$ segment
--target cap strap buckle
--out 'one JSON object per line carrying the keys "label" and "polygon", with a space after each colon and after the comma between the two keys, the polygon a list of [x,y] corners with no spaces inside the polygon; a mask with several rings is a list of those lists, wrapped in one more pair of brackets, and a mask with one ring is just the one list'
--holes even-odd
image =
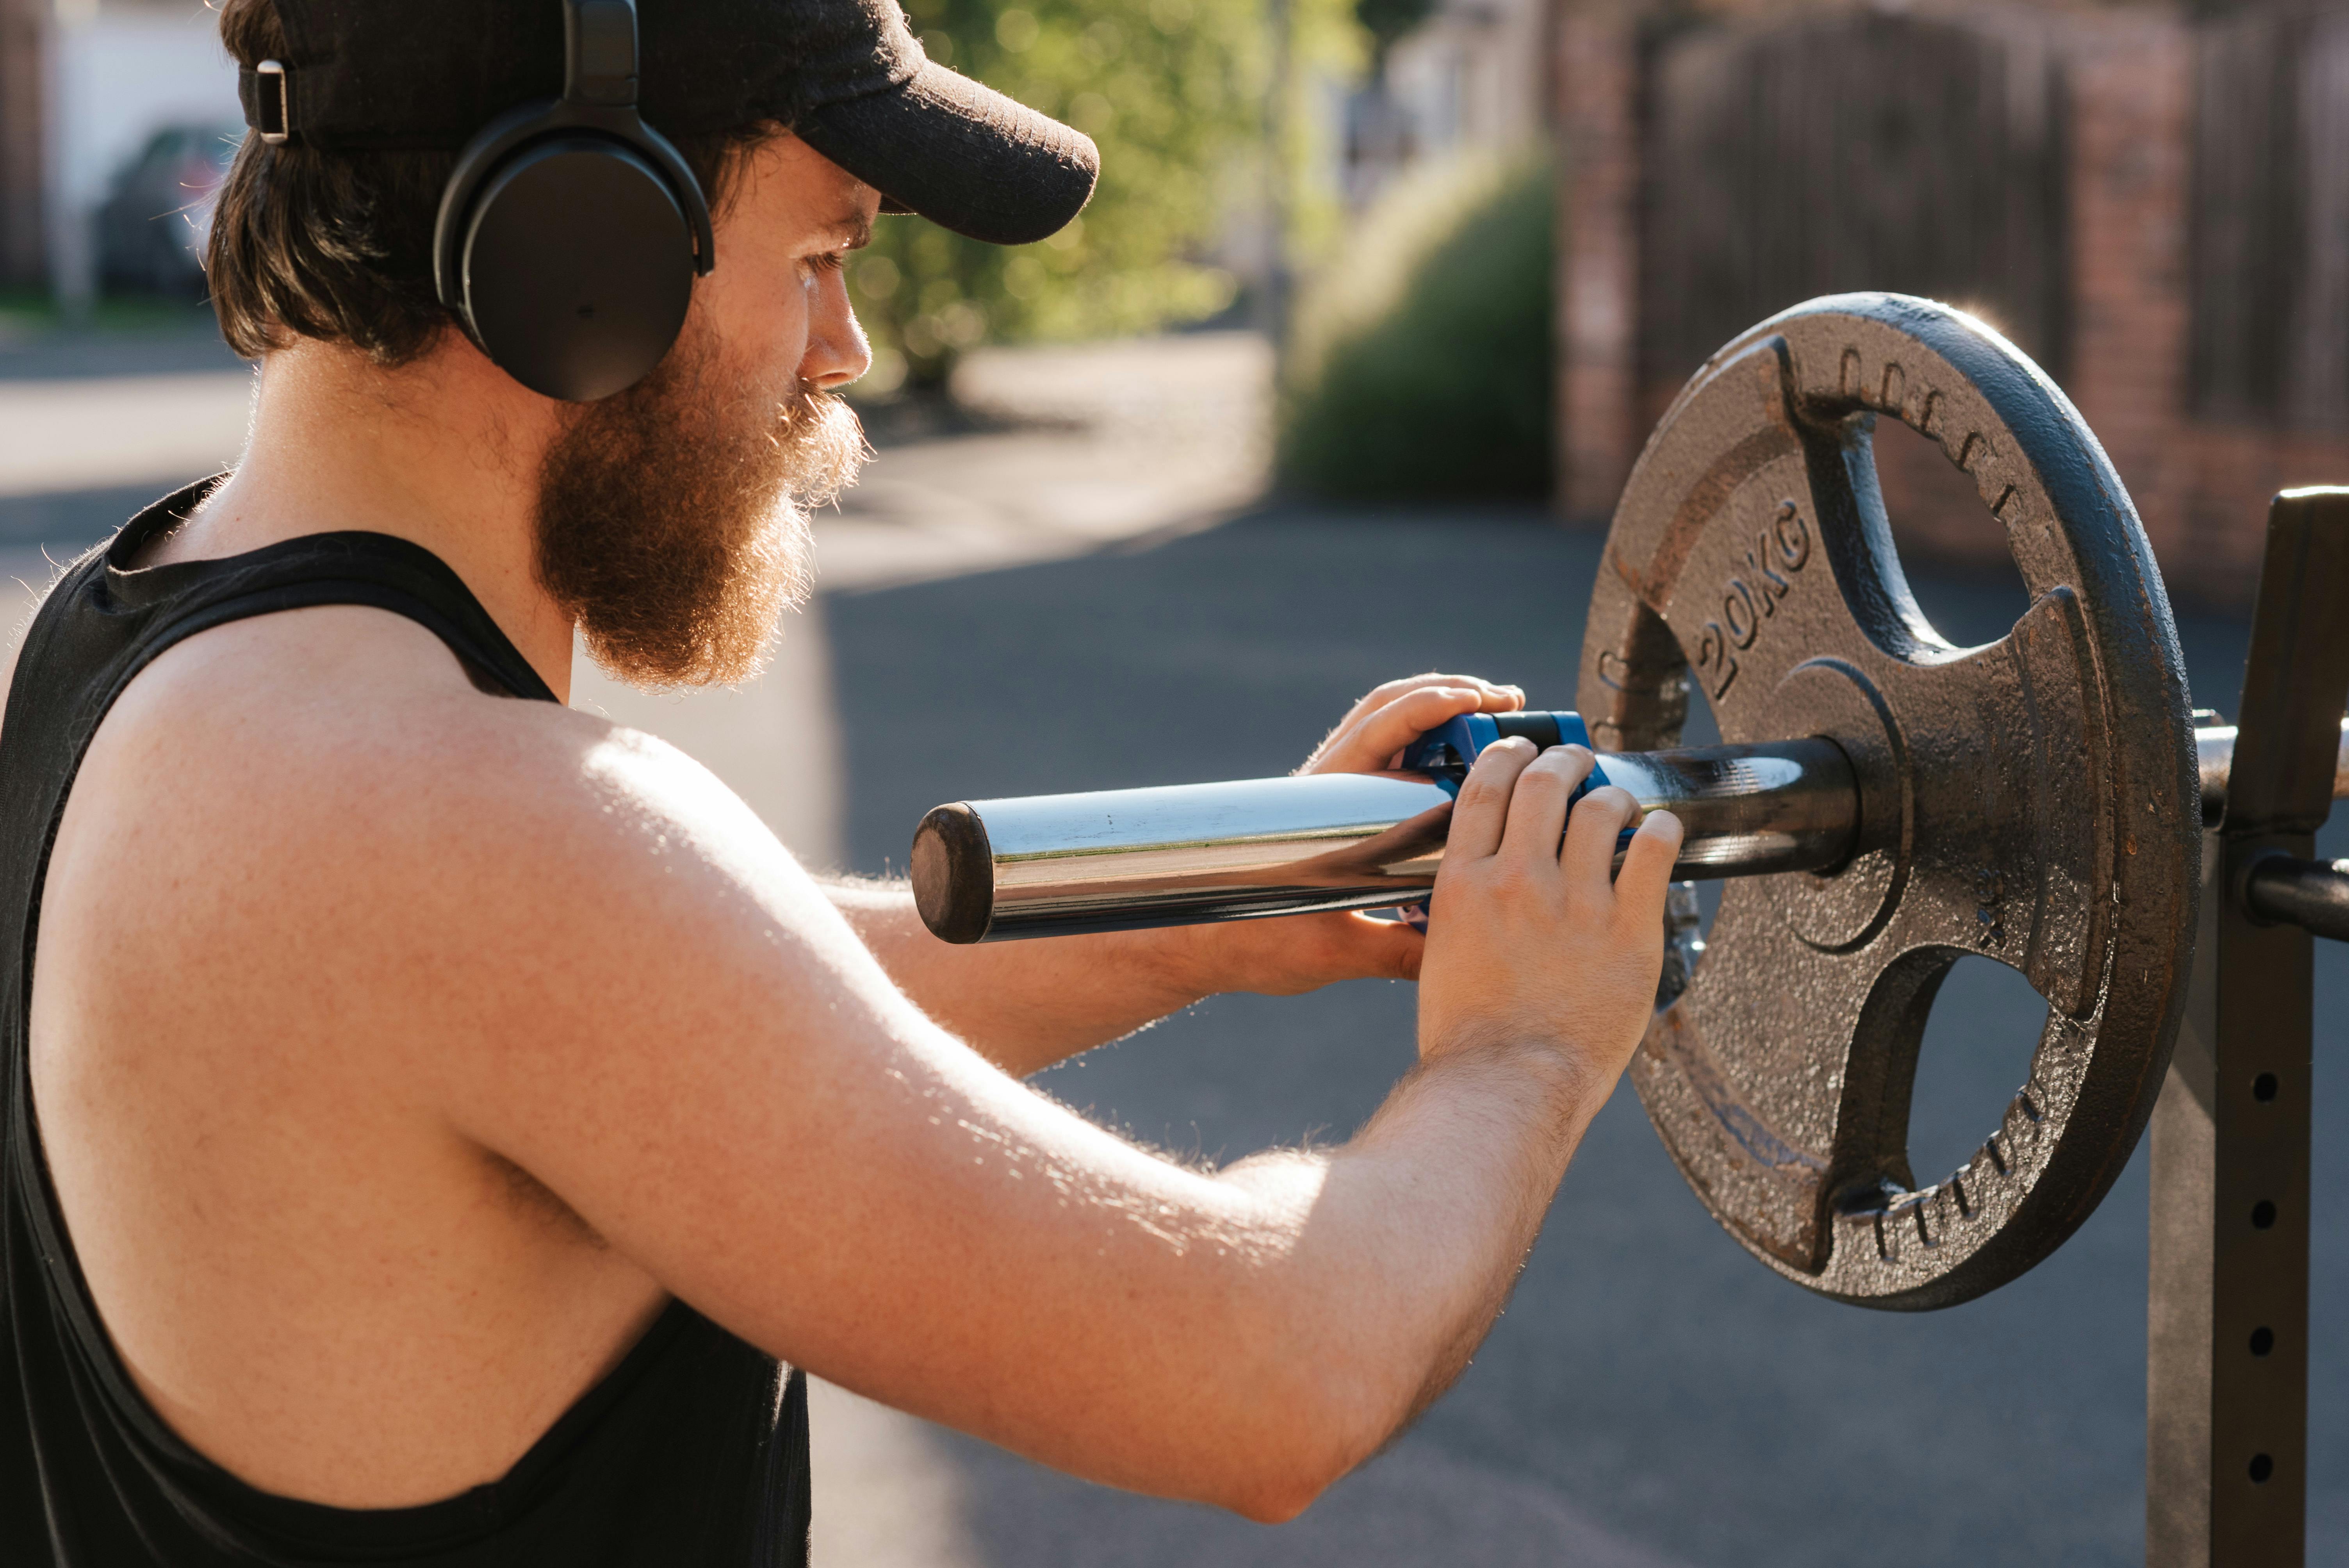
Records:
{"label": "cap strap buckle", "polygon": [[248,125],[256,130],[264,143],[280,146],[291,140],[290,80],[285,65],[272,58],[259,63],[255,67],[240,73],[240,96]]}

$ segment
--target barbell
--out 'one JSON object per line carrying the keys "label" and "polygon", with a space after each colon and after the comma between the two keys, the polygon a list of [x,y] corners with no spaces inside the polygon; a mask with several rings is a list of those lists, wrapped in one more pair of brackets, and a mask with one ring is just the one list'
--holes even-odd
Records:
{"label": "barbell", "polygon": [[[2195,714],[2162,581],[2127,493],[2065,395],[2015,347],[1975,318],[1930,301],[1872,293],[1817,299],[1761,323],[1711,358],[1673,401],[1629,478],[1606,544],[1587,623],[1577,701],[1609,780],[1683,820],[1680,875],[1729,878],[1702,958],[1656,1014],[1628,1074],[1674,1162],[1715,1218],[1763,1264],[1806,1288],[1860,1305],[1918,1310],[1962,1303],[2027,1271],[2077,1230],[2117,1178],[2153,1109],[2184,1006],[2199,889],[2201,824],[2222,800],[2234,732]],[[1424,898],[1439,866],[1452,798],[1443,779],[1402,773],[1329,775],[942,805],[921,822],[910,859],[916,905],[934,934],[958,942],[1394,905]],[[1944,642],[1916,605],[1899,566],[1870,449],[1877,418],[1895,418],[1938,444],[2003,526],[2030,603],[2006,636],[1972,649]],[[1906,1153],[1910,1090],[1927,1014],[1944,975],[1968,953],[2017,968],[2049,1006],[2027,1078],[1971,1159],[1938,1181],[1918,1181]],[[1692,681],[1702,688],[1723,743],[1680,748]]]}
{"label": "barbell", "polygon": [[[962,944],[1403,905],[1427,898],[1441,863],[1454,795],[1448,782],[1406,768],[1386,772],[1329,774],[959,802],[933,809],[917,829],[912,858],[917,905],[934,935]],[[1671,809],[1685,829],[1675,875],[1712,880],[1795,871],[1831,872],[1849,860],[1861,828],[1857,782],[1839,745],[1814,738],[1605,756],[1603,779],[1631,793],[1641,810]],[[2222,810],[2236,729],[2211,722],[2194,728],[2201,820],[2215,823]],[[2344,722],[2335,776],[2336,794],[2349,795],[2349,722]]]}

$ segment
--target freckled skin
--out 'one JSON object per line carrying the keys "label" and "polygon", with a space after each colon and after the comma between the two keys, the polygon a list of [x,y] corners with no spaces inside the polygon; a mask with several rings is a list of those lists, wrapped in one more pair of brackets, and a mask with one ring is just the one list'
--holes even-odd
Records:
{"label": "freckled skin", "polygon": [[[181,643],[134,681],[99,731],[68,802],[46,890],[32,998],[35,1102],[62,1206],[105,1324],[147,1398],[196,1448],[262,1489],[354,1508],[431,1501],[499,1477],[675,1295],[792,1364],[1091,1478],[1276,1519],[1294,1513],[1447,1384],[1486,1328],[1579,1135],[1638,1040],[1660,958],[1661,904],[1679,830],[1651,816],[1611,883],[1607,852],[1634,808],[1619,790],[1594,792],[1557,846],[1585,753],[1493,748],[1462,793],[1433,940],[1353,915],[968,949],[928,939],[902,888],[819,885],[721,784],[669,748],[581,713],[482,694],[430,634],[388,613],[337,605],[234,623]],[[391,371],[315,342],[268,357],[244,461],[208,507],[142,563],[217,557],[333,527],[405,536],[447,560],[557,693],[567,693],[573,628],[531,573],[533,478],[558,417],[451,334],[420,362]],[[1421,1066],[1352,1143],[1204,1172],[1148,1155],[1027,1090],[1019,1077],[1221,989],[1291,993],[1371,975],[1422,979]],[[837,263],[874,219],[876,193],[788,137],[760,151],[719,223],[719,263],[695,306],[771,377],[838,387],[868,363]],[[1309,766],[1371,769],[1446,717],[1519,706],[1515,689],[1432,675],[1381,686],[1349,713]]]}

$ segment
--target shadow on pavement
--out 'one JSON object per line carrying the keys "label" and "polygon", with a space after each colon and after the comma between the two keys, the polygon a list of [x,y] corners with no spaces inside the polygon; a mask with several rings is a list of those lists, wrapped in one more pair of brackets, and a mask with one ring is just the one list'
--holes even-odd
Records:
{"label": "shadow on pavement", "polygon": [[[2075,1240],[2032,1274],[1988,1298],[1940,1315],[1883,1315],[1824,1302],[1774,1278],[1723,1236],[1680,1180],[1626,1089],[1597,1119],[1506,1314],[1467,1377],[1404,1443],[1287,1530],[1268,1533],[1207,1512],[1083,1487],[963,1439],[947,1445],[967,1479],[976,1546],[1001,1568],[1073,1563],[1676,1562],[1708,1564],[2129,1564],[2142,1560],[2145,1236],[2144,1153]],[[1538,704],[1568,705],[1600,535],[1559,531],[1531,512],[1350,514],[1278,510],[1162,547],[828,600],[836,687],[847,748],[848,851],[858,871],[900,870],[919,813],[945,799],[1257,775],[1291,769],[1353,697],[1381,678],[1435,666],[1522,682]],[[1295,1000],[1223,997],[1039,1078],[1040,1088],[1150,1143],[1218,1159],[1357,1126],[1412,1059],[1413,990],[1363,983]],[[1944,989],[1925,1044],[1912,1135],[1921,1158],[1971,1149],[2013,1089],[2044,1007],[2005,970],[1965,964]],[[2349,1339],[2321,1335],[2313,1362],[2310,1561],[2349,1556]],[[1930,617],[1956,642],[2002,634],[2014,608],[1994,584],[1933,577],[1915,584]],[[2244,649],[2238,623],[2189,618],[2180,629],[2203,705],[2232,709]],[[2316,1191],[2341,1191],[2349,1165],[2338,1035],[2320,1040]],[[2317,1215],[2314,1321],[2349,1321],[2349,1225],[2336,1205]],[[2319,949],[2320,1017],[2349,1006],[2349,954]]]}

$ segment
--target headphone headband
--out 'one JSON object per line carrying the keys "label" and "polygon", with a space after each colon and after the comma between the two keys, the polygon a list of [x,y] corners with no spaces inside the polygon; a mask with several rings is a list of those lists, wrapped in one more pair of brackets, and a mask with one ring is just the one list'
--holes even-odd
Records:
{"label": "headphone headband", "polygon": [[563,101],[574,106],[616,108],[635,108],[639,92],[637,19],[634,0],[565,0],[565,83]]}

